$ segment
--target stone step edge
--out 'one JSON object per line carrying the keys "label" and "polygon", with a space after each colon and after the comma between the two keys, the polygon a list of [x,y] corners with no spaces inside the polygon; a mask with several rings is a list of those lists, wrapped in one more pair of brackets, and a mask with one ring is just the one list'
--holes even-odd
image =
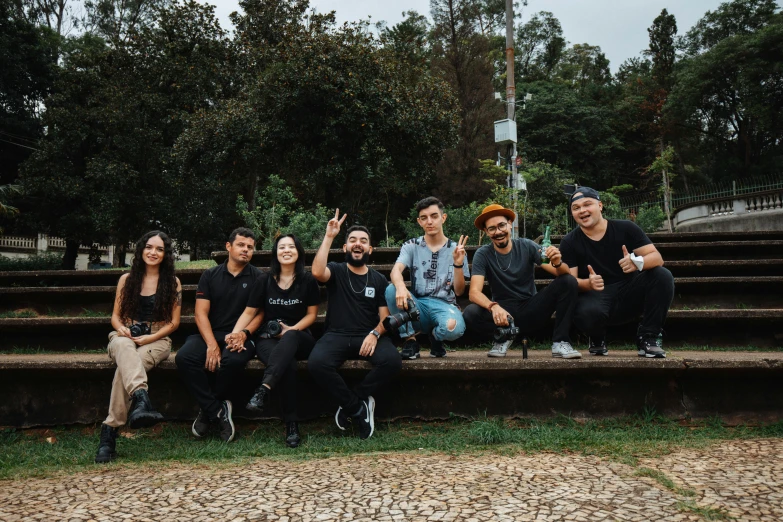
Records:
{"label": "stone step edge", "polygon": [[[783,319],[783,309],[716,309],[714,310],[670,310],[667,319],[681,320],[708,319]],[[110,317],[45,317],[23,318],[0,318],[0,329],[4,326],[54,326],[77,325],[110,325]],[[194,316],[182,316],[180,324],[195,324]],[[322,314],[317,317],[316,322],[323,322],[326,316]]]}
{"label": "stone step edge", "polygon": [[[488,358],[485,351],[465,351],[451,352],[444,358],[430,358],[425,352],[420,360],[404,361],[402,371],[406,373],[421,371],[516,371],[557,370],[570,371],[608,369],[662,370],[755,369],[783,371],[783,352],[693,352],[672,350],[666,359],[649,359],[638,357],[635,351],[617,351],[606,357],[590,357],[584,349],[583,358],[578,360],[555,359],[545,350],[531,351],[529,359],[523,359],[520,350],[514,348],[506,358]],[[33,355],[0,355],[0,370],[84,370],[93,371],[114,369],[114,365],[105,354],[37,354]],[[371,368],[370,363],[360,360],[348,360],[341,368],[348,370],[362,370]],[[166,360],[156,368],[166,370],[176,370],[175,352]],[[265,366],[255,359],[246,366],[251,370],[261,370]],[[306,361],[299,361],[299,369],[306,369]]]}
{"label": "stone step edge", "polygon": [[[708,277],[674,277],[675,285],[690,284],[758,284],[783,283],[783,276],[761,276],[739,277],[735,276],[719,277]],[[115,285],[105,285],[103,286],[89,286],[27,287],[0,287],[0,294],[28,294],[53,292],[58,293],[113,293],[117,290]],[[181,285],[184,292],[196,291],[197,285],[193,284]],[[550,284],[553,279],[536,279],[534,284],[542,286]],[[406,281],[406,286],[410,287],[410,281]],[[469,278],[465,285],[470,286]],[[490,285],[486,280],[484,286]]]}

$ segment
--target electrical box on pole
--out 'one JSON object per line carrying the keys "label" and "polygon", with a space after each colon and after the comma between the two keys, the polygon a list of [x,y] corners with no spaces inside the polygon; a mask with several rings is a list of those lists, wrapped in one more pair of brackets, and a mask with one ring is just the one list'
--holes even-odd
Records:
{"label": "electrical box on pole", "polygon": [[517,143],[517,129],[516,122],[511,119],[504,119],[494,122],[495,138],[495,143],[500,144],[508,144]]}

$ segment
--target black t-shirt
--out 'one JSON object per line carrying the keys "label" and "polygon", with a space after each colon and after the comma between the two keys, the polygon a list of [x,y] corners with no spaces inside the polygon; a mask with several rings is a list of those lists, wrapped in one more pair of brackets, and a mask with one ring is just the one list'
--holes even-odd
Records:
{"label": "black t-shirt", "polygon": [[385,299],[385,292],[388,282],[384,276],[368,266],[368,273],[360,276],[355,274],[348,269],[347,262],[340,263],[330,262],[327,266],[331,274],[330,278],[326,283],[328,294],[328,306],[326,318],[326,332],[365,336],[380,323],[379,307],[387,307]]}
{"label": "black t-shirt", "polygon": [[587,280],[589,273],[586,265],[591,265],[594,271],[604,279],[605,284],[612,284],[620,282],[633,275],[633,273],[625,274],[618,263],[623,256],[622,246],[625,245],[629,253],[638,248],[653,243],[636,223],[625,220],[608,220],[607,228],[602,240],[595,241],[586,236],[579,226],[574,229],[562,239],[559,248],[562,254],[562,260],[571,268],[578,267],[578,277]]}
{"label": "black t-shirt", "polygon": [[301,277],[297,277],[291,287],[284,290],[280,288],[270,273],[262,272],[248,301],[247,307],[260,308],[264,311],[264,322],[279,320],[290,326],[296,325],[306,314],[308,307],[320,304],[319,286],[317,282],[310,272],[305,272]]}
{"label": "black t-shirt", "polygon": [[230,332],[247,306],[248,300],[261,272],[258,268],[248,263],[240,273],[235,277],[227,269],[227,262],[209,269],[202,274],[197,288],[196,299],[205,299],[210,301],[210,309],[208,317],[213,331],[224,332]]}
{"label": "black t-shirt", "polygon": [[497,252],[492,244],[482,246],[476,252],[473,259],[472,276],[484,276],[490,285],[493,301],[504,302],[511,300],[526,300],[536,294],[534,265],[541,265],[540,246],[526,238],[512,240],[512,250],[507,254],[501,254]]}

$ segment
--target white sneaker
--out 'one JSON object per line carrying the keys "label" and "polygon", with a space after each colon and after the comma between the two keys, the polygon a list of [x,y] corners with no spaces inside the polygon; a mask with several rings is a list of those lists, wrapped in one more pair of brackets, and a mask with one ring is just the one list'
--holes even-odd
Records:
{"label": "white sneaker", "polygon": [[494,343],[492,349],[488,353],[488,357],[505,357],[508,350],[513,342],[513,339],[509,339],[509,340],[499,343],[498,342]]}
{"label": "white sneaker", "polygon": [[552,346],[552,355],[554,358],[575,359],[579,359],[582,357],[581,353],[577,351],[567,342],[554,342]]}

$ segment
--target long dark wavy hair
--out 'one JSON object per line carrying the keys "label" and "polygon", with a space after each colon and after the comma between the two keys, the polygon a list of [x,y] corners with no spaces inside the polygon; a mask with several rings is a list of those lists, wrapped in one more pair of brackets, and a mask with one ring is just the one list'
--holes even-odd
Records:
{"label": "long dark wavy hair", "polygon": [[120,296],[120,318],[135,320],[139,309],[141,290],[146,271],[146,265],[143,259],[143,253],[148,240],[153,237],[158,236],[164,241],[164,257],[160,266],[153,317],[153,322],[170,322],[175,304],[178,298],[177,293],[177,283],[174,271],[174,258],[172,242],[168,235],[161,231],[156,230],[145,233],[136,244],[134,255],[130,271]]}
{"label": "long dark wavy hair", "polygon": [[277,254],[278,243],[284,238],[292,238],[298,253],[298,257],[294,269],[294,283],[300,280],[305,272],[305,251],[299,239],[294,234],[288,233],[286,234],[281,234],[276,238],[272,248],[272,254],[270,262],[270,272],[276,281],[278,281],[281,270],[281,266]]}

